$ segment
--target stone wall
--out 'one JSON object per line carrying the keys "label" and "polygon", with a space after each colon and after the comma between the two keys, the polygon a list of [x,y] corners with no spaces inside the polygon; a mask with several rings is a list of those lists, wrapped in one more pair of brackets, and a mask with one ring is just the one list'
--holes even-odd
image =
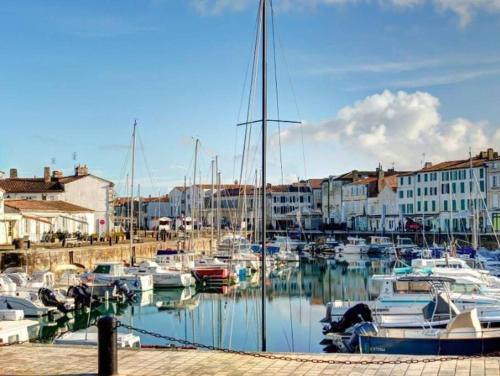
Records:
{"label": "stone wall", "polygon": [[[129,263],[131,259],[130,244],[116,244],[111,246],[92,246],[68,248],[50,249],[33,249],[22,251],[9,251],[0,253],[0,268],[2,270],[10,266],[19,266],[25,268],[27,264],[28,272],[49,270],[56,271],[58,265],[73,264],[77,264],[82,266],[88,270],[93,268],[97,262],[116,261]],[[157,250],[169,248],[178,249],[182,248],[182,244],[174,241],[167,242],[147,242],[134,244],[136,262],[146,259],[154,259]],[[209,249],[210,243],[209,239],[196,239],[194,249],[199,253],[205,250]]]}

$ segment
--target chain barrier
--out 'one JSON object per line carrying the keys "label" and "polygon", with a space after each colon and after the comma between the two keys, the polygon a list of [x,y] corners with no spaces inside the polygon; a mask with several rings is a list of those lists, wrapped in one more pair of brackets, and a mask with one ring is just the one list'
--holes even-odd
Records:
{"label": "chain barrier", "polygon": [[118,321],[116,327],[121,327],[142,334],[169,341],[178,343],[187,346],[191,346],[199,348],[231,354],[248,356],[273,360],[278,360],[293,361],[303,363],[336,364],[347,365],[365,365],[374,364],[378,365],[395,364],[405,364],[428,363],[441,362],[457,360],[465,360],[486,357],[500,357],[500,351],[484,355],[460,356],[438,356],[431,358],[395,359],[393,360],[354,360],[332,359],[304,358],[266,353],[253,352],[241,350],[233,350],[225,348],[193,342],[165,335],[134,327]]}

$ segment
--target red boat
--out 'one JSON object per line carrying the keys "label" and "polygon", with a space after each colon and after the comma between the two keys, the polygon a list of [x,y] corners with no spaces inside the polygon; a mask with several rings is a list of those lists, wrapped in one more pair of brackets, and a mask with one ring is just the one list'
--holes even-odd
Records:
{"label": "red boat", "polygon": [[201,283],[223,285],[229,285],[231,282],[232,274],[228,268],[214,267],[207,267],[197,267],[191,270],[197,281]]}

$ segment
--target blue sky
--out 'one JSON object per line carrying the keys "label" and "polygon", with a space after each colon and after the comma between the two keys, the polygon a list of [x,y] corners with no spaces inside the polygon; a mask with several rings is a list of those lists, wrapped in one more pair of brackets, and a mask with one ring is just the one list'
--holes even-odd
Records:
{"label": "blue sky", "polygon": [[[239,175],[234,168],[235,155],[241,154],[243,129],[236,129],[234,124],[246,117],[243,109],[238,116],[255,24],[257,1],[245,0],[107,0],[67,1],[3,0],[0,9],[0,107],[3,141],[0,148],[0,170],[17,167],[21,176],[40,175],[55,157],[54,167],[69,172],[73,167],[72,153],[77,152],[77,162],[88,164],[93,173],[117,182],[122,194],[131,129],[135,117],[139,122],[138,179],[145,193],[165,192],[192,174],[193,136],[201,139],[200,167],[203,178],[208,180],[210,159],[219,153],[223,180],[228,181]],[[380,161],[385,167],[417,168],[424,152],[429,160],[466,157],[470,146],[474,152],[488,146],[500,148],[500,1],[493,0],[274,0],[278,40],[277,63],[281,118],[303,120],[305,125],[282,127],[283,176],[288,181],[301,177],[320,177],[355,168],[375,168]],[[270,125],[269,178],[278,184],[281,175],[276,125]],[[256,166],[256,147],[252,147],[247,182]],[[270,90],[270,117],[275,117],[274,90]],[[252,117],[258,117],[256,106]]]}

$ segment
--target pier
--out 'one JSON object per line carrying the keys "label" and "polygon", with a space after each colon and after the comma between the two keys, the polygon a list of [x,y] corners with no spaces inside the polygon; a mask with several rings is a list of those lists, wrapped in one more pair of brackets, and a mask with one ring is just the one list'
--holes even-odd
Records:
{"label": "pier", "polygon": [[[390,376],[403,375],[416,376],[420,375],[431,376],[500,375],[500,358],[486,357],[440,361],[435,357],[411,357],[372,355],[332,354],[271,354],[278,358],[282,355],[302,359],[330,360],[332,364],[261,358],[248,355],[228,354],[212,351],[157,349],[143,349],[139,350],[118,350],[119,375],[191,375],[195,376],[208,375],[212,376],[265,375],[376,375]],[[0,348],[0,375],[97,375],[97,347],[64,346],[33,344],[24,344]],[[344,364],[349,360],[354,364]]]}

